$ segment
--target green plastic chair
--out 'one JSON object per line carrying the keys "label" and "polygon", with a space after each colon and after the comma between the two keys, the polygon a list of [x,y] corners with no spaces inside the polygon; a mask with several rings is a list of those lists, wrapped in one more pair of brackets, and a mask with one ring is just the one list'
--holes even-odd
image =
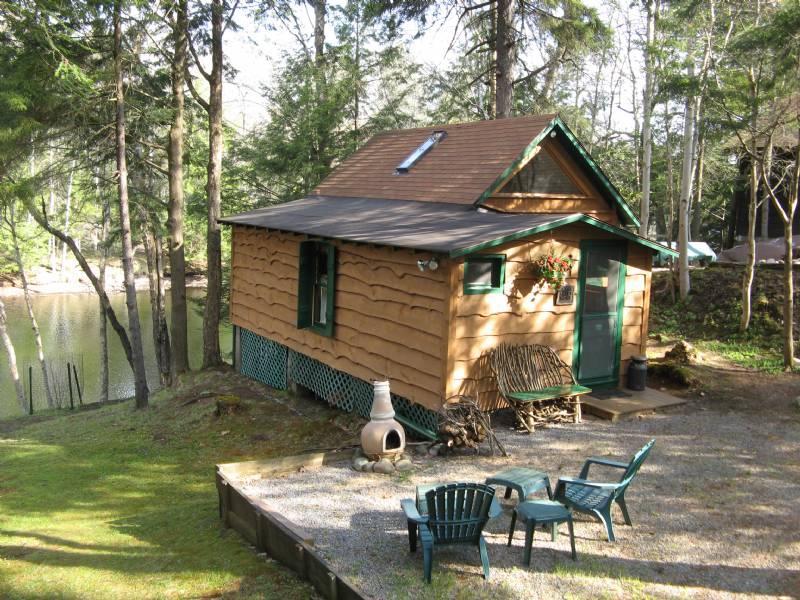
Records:
{"label": "green plastic chair", "polygon": [[413,554],[416,550],[418,537],[423,549],[424,579],[427,583],[431,583],[431,577],[433,550],[435,546],[453,544],[474,544],[478,546],[484,573],[484,578],[488,580],[490,575],[487,548],[482,532],[489,519],[497,517],[502,511],[493,488],[484,484],[464,483],[442,485],[426,492],[424,499],[420,498],[419,505],[412,499],[401,500],[401,506],[407,518],[410,550]]}
{"label": "green plastic chair", "polygon": [[[604,524],[609,542],[615,542],[611,513],[613,504],[617,503],[621,510],[626,524],[633,525],[625,502],[625,492],[653,447],[656,439],[651,439],[628,463],[597,457],[591,457],[585,462],[578,478],[564,477],[558,479],[553,499],[561,502],[577,511],[595,516]],[[625,470],[618,483],[604,483],[588,480],[589,469],[592,464],[596,464]]]}

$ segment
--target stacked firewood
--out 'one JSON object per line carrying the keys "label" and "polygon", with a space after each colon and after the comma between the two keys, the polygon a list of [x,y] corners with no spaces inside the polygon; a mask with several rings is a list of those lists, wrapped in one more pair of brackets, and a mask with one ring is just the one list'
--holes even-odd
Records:
{"label": "stacked firewood", "polygon": [[461,397],[458,401],[445,404],[439,411],[439,435],[446,447],[451,448],[476,448],[481,444],[488,441],[491,451],[494,452],[495,444],[504,457],[506,455],[506,451],[495,435],[492,429],[489,415],[481,410],[473,399],[468,397]]}
{"label": "stacked firewood", "polygon": [[546,423],[572,423],[575,419],[575,402],[571,401],[566,398],[559,398],[555,400],[547,400],[543,402],[528,402],[523,410],[525,414],[534,424],[539,425]]}
{"label": "stacked firewood", "polygon": [[519,425],[529,431],[533,431],[535,425],[559,423],[571,423],[575,421],[577,406],[575,402],[565,398],[558,399],[541,402],[533,402],[520,405],[517,411]]}

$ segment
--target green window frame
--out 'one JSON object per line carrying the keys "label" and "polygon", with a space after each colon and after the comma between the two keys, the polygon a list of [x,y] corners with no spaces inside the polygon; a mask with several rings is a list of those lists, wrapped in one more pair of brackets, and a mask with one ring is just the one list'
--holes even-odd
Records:
{"label": "green window frame", "polygon": [[300,242],[298,273],[298,295],[297,328],[308,329],[325,336],[332,337],[334,328],[334,315],[336,247],[330,243],[315,241]]}
{"label": "green window frame", "polygon": [[[488,294],[503,293],[505,277],[506,254],[480,254],[471,256],[465,259],[464,268],[464,279],[463,290],[465,295]],[[478,278],[486,275],[487,264],[490,269],[490,282],[479,281]]]}

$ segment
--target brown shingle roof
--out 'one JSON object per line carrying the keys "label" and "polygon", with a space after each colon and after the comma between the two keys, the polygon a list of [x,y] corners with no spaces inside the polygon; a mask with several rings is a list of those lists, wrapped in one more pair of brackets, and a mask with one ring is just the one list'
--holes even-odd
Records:
{"label": "brown shingle roof", "polygon": [[566,214],[498,213],[452,203],[405,201],[386,199],[311,196],[296,201],[239,214],[220,219],[220,223],[251,226],[356,242],[439,252],[459,256],[576,222],[582,222],[657,251],[672,255],[677,254],[668,248],[609,224],[579,213]]}
{"label": "brown shingle roof", "polygon": [[[347,159],[314,190],[313,194],[330,196],[398,199],[471,204],[518,158],[523,151],[557,115],[549,114],[478,122],[391,131],[377,135]],[[396,167],[435,131],[446,131],[448,136],[426,154],[404,175],[395,174]]]}

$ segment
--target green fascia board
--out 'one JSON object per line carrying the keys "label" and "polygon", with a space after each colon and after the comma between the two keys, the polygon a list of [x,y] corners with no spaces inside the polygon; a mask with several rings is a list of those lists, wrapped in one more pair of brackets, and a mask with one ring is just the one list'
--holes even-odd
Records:
{"label": "green fascia board", "polygon": [[520,231],[476,245],[451,251],[450,256],[455,258],[492,248],[536,234],[549,231],[576,222],[582,222],[638,244],[657,252],[662,252],[668,255],[677,257],[678,253],[662,245],[605,222],[584,214],[576,213],[532,228]]}
{"label": "green fascia board", "polygon": [[570,143],[571,147],[583,158],[586,164],[597,178],[601,184],[614,200],[619,210],[630,220],[630,224],[639,227],[640,223],[630,207],[613,184],[577,138],[573,133],[558,116],[554,120],[557,127],[564,135]]}
{"label": "green fascia board", "polygon": [[580,220],[583,215],[575,213],[538,226],[520,231],[472,246],[450,251],[450,256],[454,258],[463,256],[486,249],[492,248],[533,235],[551,230]]}
{"label": "green fascia board", "polygon": [[506,168],[478,198],[474,203],[474,206],[480,206],[487,199],[491,196],[500,185],[517,167],[527,163],[530,158],[532,153],[553,129],[559,120],[557,116],[527,145],[513,163]]}
{"label": "green fascia board", "polygon": [[619,192],[585,149],[581,143],[557,115],[523,150],[514,162],[506,168],[478,198],[473,205],[479,206],[492,195],[504,180],[515,170],[529,161],[532,153],[547,136],[556,129],[561,132],[574,150],[583,160],[613,200],[622,216],[628,219],[630,224],[639,227],[640,222]]}
{"label": "green fascia board", "polygon": [[646,247],[656,252],[662,252],[675,257],[679,256],[679,253],[658,243],[633,233],[625,229],[617,227],[588,215],[582,215],[581,221],[598,228],[638,244]]}

